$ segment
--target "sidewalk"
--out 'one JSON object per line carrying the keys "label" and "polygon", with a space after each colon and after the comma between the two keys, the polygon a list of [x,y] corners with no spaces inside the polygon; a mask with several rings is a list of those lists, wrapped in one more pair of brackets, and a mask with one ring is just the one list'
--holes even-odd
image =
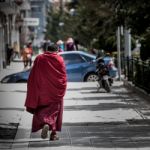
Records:
{"label": "sidewalk", "polygon": [[22,71],[24,69],[23,62],[11,62],[11,64],[9,67],[8,65],[6,69],[0,70],[0,81],[4,76],[17,72]]}
{"label": "sidewalk", "polygon": [[[10,66],[7,66],[7,68],[0,70],[0,80],[5,76],[7,75],[21,71],[25,70],[24,69],[24,65],[22,59],[21,58],[19,59],[15,59],[15,60],[11,62]],[[36,56],[33,56],[32,60],[34,61],[34,60]]]}
{"label": "sidewalk", "polygon": [[[4,95],[6,93],[10,96],[6,100],[0,101],[1,107],[5,108],[7,106],[7,108],[19,108],[23,111],[18,111],[20,116],[18,116],[19,124],[17,132],[15,139],[0,140],[0,148],[7,149],[21,150],[28,149],[35,150],[33,149],[56,150],[122,150],[150,150],[150,104],[142,98],[135,93],[123,87],[123,82],[116,81],[113,85],[112,89],[112,93],[107,93],[103,90],[97,93],[97,83],[68,83],[67,92],[65,96],[64,103],[65,101],[64,108],[63,127],[61,133],[59,133],[60,139],[59,141],[52,142],[48,140],[48,138],[44,140],[40,138],[40,131],[36,133],[31,133],[32,115],[24,111],[24,106],[23,106],[26,93],[26,84],[22,84],[0,85],[0,89]],[[10,98],[14,101],[10,104]],[[7,104],[5,103],[8,100]],[[13,103],[15,100],[15,104]]]}

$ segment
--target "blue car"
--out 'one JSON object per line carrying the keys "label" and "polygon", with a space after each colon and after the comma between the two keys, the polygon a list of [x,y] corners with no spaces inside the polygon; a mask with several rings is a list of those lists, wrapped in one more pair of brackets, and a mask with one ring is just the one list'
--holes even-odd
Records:
{"label": "blue car", "polygon": [[[63,58],[66,66],[67,76],[68,82],[86,82],[97,81],[98,79],[98,77],[96,73],[96,56],[88,53],[87,52],[79,51],[66,51],[64,52],[60,52],[59,55],[61,55]],[[20,72],[9,75],[4,77],[1,81],[1,83],[20,83],[27,82],[31,68],[30,69]],[[116,70],[113,71],[116,73]]]}
{"label": "blue car", "polygon": [[85,52],[81,51],[67,51],[65,52],[61,52],[60,54],[63,58],[65,62],[66,66],[67,73],[67,77],[68,81],[73,82],[80,82],[85,81],[87,82],[92,81],[96,81],[98,78],[96,72],[96,62],[94,61],[96,57],[95,56]]}

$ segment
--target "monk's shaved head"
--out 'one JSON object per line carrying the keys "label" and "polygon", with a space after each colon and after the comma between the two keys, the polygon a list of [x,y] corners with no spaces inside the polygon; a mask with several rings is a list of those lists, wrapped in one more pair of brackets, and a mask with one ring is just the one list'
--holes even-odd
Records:
{"label": "monk's shaved head", "polygon": [[52,44],[48,46],[47,51],[54,52],[58,51],[58,46],[56,44]]}

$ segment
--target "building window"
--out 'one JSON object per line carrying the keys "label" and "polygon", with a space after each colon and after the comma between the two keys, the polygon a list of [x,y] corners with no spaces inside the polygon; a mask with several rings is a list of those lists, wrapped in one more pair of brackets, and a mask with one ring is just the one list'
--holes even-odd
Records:
{"label": "building window", "polygon": [[40,12],[41,10],[41,8],[39,7],[32,7],[31,10],[32,8],[32,12]]}

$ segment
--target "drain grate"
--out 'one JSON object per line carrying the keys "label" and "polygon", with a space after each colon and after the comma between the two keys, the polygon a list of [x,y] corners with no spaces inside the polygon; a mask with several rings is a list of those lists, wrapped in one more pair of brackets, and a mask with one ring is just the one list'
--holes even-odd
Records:
{"label": "drain grate", "polygon": [[19,123],[12,123],[8,124],[0,124],[0,139],[5,139],[3,140],[8,139],[14,139],[17,132],[18,127]]}

